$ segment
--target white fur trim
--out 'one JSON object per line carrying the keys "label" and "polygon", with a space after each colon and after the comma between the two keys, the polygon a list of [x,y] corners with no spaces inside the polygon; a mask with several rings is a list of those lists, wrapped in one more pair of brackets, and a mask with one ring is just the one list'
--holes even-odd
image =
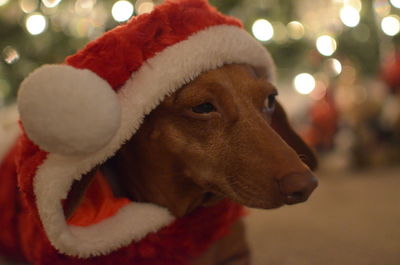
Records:
{"label": "white fur trim", "polygon": [[21,85],[18,96],[18,106],[24,128],[29,138],[43,149],[49,152],[67,155],[72,155],[93,153],[106,145],[114,135],[120,125],[120,118],[121,112],[119,102],[115,93],[108,83],[89,70],[81,70],[65,65],[46,65],[41,67],[28,76]]}
{"label": "white fur trim", "polygon": [[19,117],[16,105],[12,105],[12,106],[0,109],[0,164],[3,159],[14,143],[20,134],[20,130],[18,124]]}
{"label": "white fur trim", "polygon": [[122,112],[122,121],[121,126],[109,144],[97,152],[91,155],[70,157],[53,154],[49,154],[47,160],[39,167],[34,182],[34,190],[36,197],[39,214],[45,230],[52,245],[62,253],[83,258],[108,253],[128,244],[133,241],[138,241],[150,233],[170,224],[174,219],[167,210],[157,206],[137,203],[126,206],[116,215],[96,225],[86,228],[69,227],[65,221],[60,201],[66,197],[74,180],[78,180],[95,166],[102,163],[113,155],[137,130],[142,122],[144,116],[152,110],[162,101],[165,96],[174,92],[197,77],[205,71],[217,68],[225,64],[238,63],[246,63],[252,65],[273,80],[274,67],[269,54],[261,45],[242,29],[234,26],[212,26],[193,35],[186,40],[169,47],[149,60],[136,72],[132,76],[121,89],[118,94]]}

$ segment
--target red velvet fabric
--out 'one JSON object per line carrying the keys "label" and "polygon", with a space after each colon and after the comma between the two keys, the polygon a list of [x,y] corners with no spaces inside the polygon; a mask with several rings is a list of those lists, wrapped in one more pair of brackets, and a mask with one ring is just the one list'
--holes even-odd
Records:
{"label": "red velvet fabric", "polygon": [[120,26],[106,33],[98,39],[90,43],[82,50],[76,54],[67,58],[66,63],[74,67],[84,69],[89,69],[107,81],[116,90],[126,82],[130,77],[132,73],[139,69],[142,64],[157,53],[172,45],[184,40],[194,33],[214,25],[231,25],[243,27],[240,21],[231,17],[225,16],[219,13],[204,0],[181,0],[179,1],[169,1],[157,7],[152,13],[139,16],[134,18],[128,23]]}
{"label": "red velvet fabric", "polygon": [[[36,207],[32,183],[37,167],[45,159],[47,154],[39,149],[23,135],[17,145],[10,153],[1,165],[0,178],[0,207],[1,211],[0,224],[4,229],[0,229],[0,249],[2,253],[19,259],[23,259],[34,265],[112,265],[116,264],[151,265],[155,264],[172,265],[179,265],[190,264],[191,260],[200,255],[214,242],[228,233],[231,225],[239,219],[244,213],[243,207],[226,200],[212,207],[200,208],[188,216],[178,219],[171,225],[149,235],[139,242],[135,242],[108,255],[84,259],[80,259],[60,254],[50,244],[43,229]],[[17,179],[18,177],[19,190],[17,190]]]}

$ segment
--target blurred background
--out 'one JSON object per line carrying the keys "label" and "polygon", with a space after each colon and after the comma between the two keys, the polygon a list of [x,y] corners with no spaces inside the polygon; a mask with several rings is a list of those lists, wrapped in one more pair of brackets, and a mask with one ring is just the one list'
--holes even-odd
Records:
{"label": "blurred background", "polygon": [[[279,97],[289,114],[294,125],[308,143],[316,149],[321,159],[321,166],[317,174],[320,179],[320,187],[306,204],[272,211],[253,211],[247,219],[249,240],[254,253],[254,264],[299,265],[306,264],[351,265],[400,265],[400,38],[400,0],[209,0],[221,11],[241,19],[250,33],[270,50],[277,64]],[[7,137],[7,130],[13,130],[7,121],[15,118],[14,103],[19,84],[32,70],[45,63],[62,63],[65,57],[74,53],[89,41],[134,16],[151,11],[161,1],[141,0],[0,0],[0,112],[3,122],[0,126],[0,137]]]}

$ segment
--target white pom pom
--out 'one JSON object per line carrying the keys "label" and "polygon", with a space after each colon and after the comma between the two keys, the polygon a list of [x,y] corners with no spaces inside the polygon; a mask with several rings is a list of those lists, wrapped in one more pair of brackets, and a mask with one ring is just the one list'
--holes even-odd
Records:
{"label": "white pom pom", "polygon": [[44,150],[53,153],[68,155],[77,155],[93,153],[106,145],[115,134],[121,123],[121,109],[117,96],[108,83],[89,70],[81,70],[65,65],[46,65],[36,70],[25,79],[21,85],[18,96],[18,106],[23,126],[29,138]]}

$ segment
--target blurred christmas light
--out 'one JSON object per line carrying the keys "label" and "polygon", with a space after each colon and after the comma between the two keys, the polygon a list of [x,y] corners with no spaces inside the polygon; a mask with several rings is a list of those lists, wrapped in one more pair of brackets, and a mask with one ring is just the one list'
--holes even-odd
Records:
{"label": "blurred christmas light", "polygon": [[396,8],[400,8],[400,0],[390,0],[390,3]]}
{"label": "blurred christmas light", "polygon": [[344,1],[345,4],[346,5],[350,6],[354,8],[359,12],[362,10],[362,4],[361,0],[348,0]]}
{"label": "blurred christmas light", "polygon": [[390,13],[391,7],[388,1],[386,0],[375,0],[374,3],[374,7],[375,11],[378,15],[382,17],[386,16]]}
{"label": "blurred christmas light", "polygon": [[330,36],[326,35],[325,35],[318,37],[318,38],[316,42],[316,46],[319,52],[320,53],[325,56],[330,56],[336,51],[337,45],[335,39]]}
{"label": "blurred christmas light", "polygon": [[327,60],[327,64],[330,68],[331,72],[336,76],[340,75],[343,69],[342,65],[339,60],[332,58]]}
{"label": "blurred christmas light", "polygon": [[301,94],[306,95],[310,94],[315,88],[316,84],[315,78],[311,75],[307,73],[302,73],[298,75],[297,75],[294,80],[294,86],[296,91]]}
{"label": "blurred christmas light", "polygon": [[385,34],[389,36],[393,36],[397,35],[400,31],[400,24],[399,17],[398,17],[394,15],[390,15],[392,16],[388,16],[382,19],[381,26],[382,30]]}
{"label": "blurred christmas light", "polygon": [[151,13],[154,8],[154,3],[148,2],[146,3],[144,3],[139,6],[138,10],[138,14]]}
{"label": "blurred christmas light", "polygon": [[96,0],[77,0],[75,3],[75,11],[77,14],[84,15],[88,14],[93,11],[92,10],[95,4],[96,4]]}
{"label": "blurred christmas light", "polygon": [[7,64],[12,64],[19,60],[19,55],[18,51],[14,48],[10,46],[8,46],[2,51],[4,60]]}
{"label": "blurred christmas light", "polygon": [[135,4],[135,9],[137,10],[137,14],[141,15],[139,14],[149,13],[154,9],[154,5],[153,1],[149,0],[138,0]]}
{"label": "blurred christmas light", "polygon": [[2,6],[8,3],[10,1],[8,0],[0,0],[0,6]]}
{"label": "blurred christmas light", "polygon": [[38,3],[39,4],[37,0],[20,0],[19,5],[20,3],[20,8],[21,8],[23,12],[27,13],[31,13],[35,11],[38,7]]}
{"label": "blurred christmas light", "polygon": [[359,24],[360,20],[360,15],[358,11],[358,10],[351,6],[347,6],[346,4],[340,11],[340,18],[344,25],[348,26],[349,27],[355,27]]}
{"label": "blurred christmas light", "polygon": [[304,37],[305,31],[303,24],[297,21],[293,21],[289,23],[288,22],[287,28],[289,37],[295,40],[298,40]]}
{"label": "blurred christmas light", "polygon": [[272,24],[268,21],[264,19],[259,19],[255,21],[252,27],[252,30],[254,37],[261,41],[267,41],[271,39],[274,35],[274,30]]}
{"label": "blurred christmas light", "polygon": [[128,20],[133,14],[134,10],[134,7],[130,2],[123,0],[119,1],[118,1],[113,5],[112,10],[112,15],[114,19],[115,20],[119,22],[123,22]]}
{"label": "blurred christmas light", "polygon": [[31,15],[26,19],[26,27],[28,31],[31,35],[36,35],[40,34],[46,30],[47,24],[46,18],[42,15],[38,13],[35,13]]}
{"label": "blurred christmas light", "polygon": [[42,3],[48,8],[53,8],[57,6],[62,0],[42,0]]}

